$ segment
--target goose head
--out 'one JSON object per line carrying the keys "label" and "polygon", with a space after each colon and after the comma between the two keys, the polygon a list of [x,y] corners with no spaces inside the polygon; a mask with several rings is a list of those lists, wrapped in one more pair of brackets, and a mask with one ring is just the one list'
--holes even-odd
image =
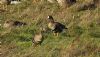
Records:
{"label": "goose head", "polygon": [[52,16],[50,15],[47,17],[49,22],[53,22],[54,20]]}

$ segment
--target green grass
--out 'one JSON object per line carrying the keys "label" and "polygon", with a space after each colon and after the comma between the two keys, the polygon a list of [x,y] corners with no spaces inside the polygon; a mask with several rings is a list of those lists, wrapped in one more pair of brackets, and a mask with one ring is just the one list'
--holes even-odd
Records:
{"label": "green grass", "polygon": [[[2,43],[1,49],[0,52],[2,52],[2,56],[1,54],[0,57],[100,57],[100,24],[99,20],[100,18],[99,14],[100,12],[100,8],[98,7],[94,9],[90,10],[77,11],[74,7],[74,5],[73,5],[68,8],[60,8],[58,4],[52,4],[48,2],[44,1],[35,3],[33,5],[32,0],[31,1],[21,0],[25,2],[20,3],[22,4],[14,5],[9,5],[8,7],[8,11],[7,11],[0,13],[0,24],[2,24],[2,26],[0,26],[0,40]],[[52,15],[56,21],[60,22],[61,23],[65,24],[66,27],[68,27],[68,29],[63,31],[58,37],[53,35],[52,32],[48,31],[43,33],[44,40],[40,46],[34,47],[32,43],[32,37],[33,37],[35,33],[39,32],[39,28],[43,26],[43,27],[47,27],[47,17],[48,15]],[[2,27],[5,20],[16,20],[26,22],[27,24],[28,25],[21,27],[17,27],[11,29],[13,30],[5,29]],[[83,0],[79,0],[77,1],[84,2]],[[72,17],[75,16],[75,18]],[[68,56],[69,55],[71,56]]]}

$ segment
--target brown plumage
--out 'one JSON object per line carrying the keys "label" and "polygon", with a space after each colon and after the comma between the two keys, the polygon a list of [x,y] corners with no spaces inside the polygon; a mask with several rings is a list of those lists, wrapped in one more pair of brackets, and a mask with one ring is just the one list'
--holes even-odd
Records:
{"label": "brown plumage", "polygon": [[48,16],[49,23],[48,24],[48,28],[52,30],[54,33],[55,35],[56,33],[58,37],[58,33],[60,33],[64,30],[62,29],[68,29],[65,27],[66,26],[58,22],[55,22],[52,16]]}
{"label": "brown plumage", "polygon": [[44,30],[40,28],[39,32],[35,34],[33,38],[32,37],[32,41],[35,46],[40,45],[41,45],[42,42],[44,38],[43,39],[43,34]]}
{"label": "brown plumage", "polygon": [[41,38],[43,37],[41,33],[38,33],[37,35],[36,33],[32,40],[33,44],[36,45],[41,44],[43,39]]}

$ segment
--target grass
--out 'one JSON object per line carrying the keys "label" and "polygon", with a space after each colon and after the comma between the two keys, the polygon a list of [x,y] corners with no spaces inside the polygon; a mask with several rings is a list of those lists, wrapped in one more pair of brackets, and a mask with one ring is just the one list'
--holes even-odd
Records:
{"label": "grass", "polygon": [[[99,23],[100,16],[99,18],[100,8],[98,7],[96,8],[91,10],[87,10],[77,11],[76,8],[73,7],[76,5],[73,5],[68,8],[62,8],[57,4],[52,4],[48,2],[45,1],[33,3],[32,0],[30,1],[22,0],[22,3],[17,5],[9,5],[8,7],[8,11],[7,11],[0,13],[0,24],[2,24],[0,27],[0,41],[2,42],[1,47],[0,53],[1,51],[2,53],[2,55],[0,55],[2,57],[100,57],[100,21]],[[44,40],[40,46],[34,47],[32,44],[32,37],[33,37],[35,33],[39,32],[39,30],[38,29],[43,26],[43,27],[47,27],[47,15],[52,15],[56,21],[60,22],[61,23],[65,24],[66,27],[68,27],[68,29],[63,31],[58,37],[53,35],[50,31],[43,33]],[[22,27],[17,27],[11,29],[13,30],[5,29],[2,27],[5,20],[9,20],[7,19],[22,21],[27,23],[27,25]],[[81,3],[85,1],[83,0],[77,0]],[[76,4],[78,4],[77,2]]]}

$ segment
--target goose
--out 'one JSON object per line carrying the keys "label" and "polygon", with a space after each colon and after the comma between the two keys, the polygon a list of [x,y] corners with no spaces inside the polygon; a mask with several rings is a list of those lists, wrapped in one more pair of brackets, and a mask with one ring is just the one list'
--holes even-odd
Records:
{"label": "goose", "polygon": [[27,24],[26,23],[18,21],[10,20],[6,20],[4,23],[3,27],[6,28],[15,27],[19,26],[23,26]]}
{"label": "goose", "polygon": [[36,33],[32,40],[33,44],[36,45],[41,44],[42,40],[42,34],[41,33],[37,33],[37,35]]}
{"label": "goose", "polygon": [[48,28],[52,30],[50,31],[53,31],[54,35],[58,36],[59,32],[60,34],[64,29],[68,29],[65,27],[66,26],[58,22],[55,22],[52,16],[48,16],[48,18],[47,18],[49,22],[48,24]]}
{"label": "goose", "polygon": [[39,32],[35,34],[33,38],[32,39],[33,44],[34,46],[41,45],[41,42],[42,44],[44,37],[43,39],[43,34],[44,30],[40,28]]}

